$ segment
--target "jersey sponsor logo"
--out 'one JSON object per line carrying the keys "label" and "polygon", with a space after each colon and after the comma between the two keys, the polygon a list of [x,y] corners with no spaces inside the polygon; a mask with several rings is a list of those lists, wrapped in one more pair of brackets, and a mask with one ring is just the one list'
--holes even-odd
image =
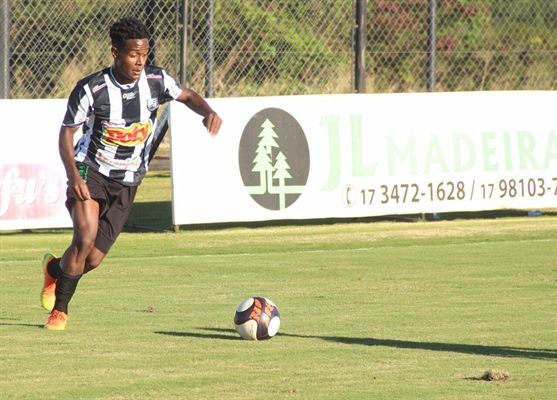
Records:
{"label": "jersey sponsor logo", "polygon": [[152,73],[150,74],[146,74],[146,78],[149,79],[161,79],[164,77],[161,75]]}
{"label": "jersey sponsor logo", "polygon": [[107,84],[105,83],[101,84],[95,86],[91,89],[93,94],[94,93],[95,93],[103,88],[107,86]]}
{"label": "jersey sponsor logo", "polygon": [[125,120],[113,120],[111,121],[102,121],[101,124],[103,128],[118,127],[125,127]]}
{"label": "jersey sponsor logo", "polygon": [[124,93],[122,96],[123,99],[126,100],[131,100],[136,98],[137,92],[131,92],[127,93]]}
{"label": "jersey sponsor logo", "polygon": [[148,99],[147,102],[147,109],[152,112],[153,111],[154,111],[158,108],[159,104],[158,99],[154,98],[155,99]]}
{"label": "jersey sponsor logo", "polygon": [[138,122],[128,127],[105,127],[103,130],[103,136],[102,140],[105,144],[113,146],[115,145],[126,146],[126,147],[139,145],[146,141],[152,131],[152,123],[149,119],[148,122],[143,124]]}
{"label": "jersey sponsor logo", "polygon": [[98,163],[107,167],[111,170],[116,170],[137,171],[141,164],[141,159],[139,156],[122,160],[114,159],[110,155],[106,155],[102,150],[98,150],[96,155],[96,159]]}

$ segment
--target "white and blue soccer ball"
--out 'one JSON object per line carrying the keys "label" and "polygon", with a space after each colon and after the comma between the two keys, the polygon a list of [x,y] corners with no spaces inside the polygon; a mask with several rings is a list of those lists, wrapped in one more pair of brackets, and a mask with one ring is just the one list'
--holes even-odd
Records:
{"label": "white and blue soccer ball", "polygon": [[236,309],[234,317],[234,324],[236,330],[243,339],[260,341],[270,339],[276,335],[280,326],[280,314],[278,309],[272,301],[263,297],[249,297],[241,302]]}

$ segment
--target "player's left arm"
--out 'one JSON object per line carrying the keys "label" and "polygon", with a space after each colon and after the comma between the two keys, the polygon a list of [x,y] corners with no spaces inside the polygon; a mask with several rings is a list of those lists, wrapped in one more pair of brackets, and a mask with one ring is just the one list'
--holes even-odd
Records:
{"label": "player's left arm", "polygon": [[218,115],[200,95],[191,89],[183,88],[180,94],[176,99],[178,101],[184,104],[193,111],[204,117],[203,122],[204,126],[207,128],[207,132],[211,134],[211,136],[216,136],[218,133],[222,124],[222,120]]}

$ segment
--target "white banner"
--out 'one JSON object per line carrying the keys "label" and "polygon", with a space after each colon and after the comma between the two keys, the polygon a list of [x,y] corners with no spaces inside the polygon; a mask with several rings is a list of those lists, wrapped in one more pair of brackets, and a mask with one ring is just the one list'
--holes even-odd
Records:
{"label": "white banner", "polygon": [[0,114],[1,118],[0,133],[0,230],[32,229],[39,228],[60,228],[71,227],[72,223],[65,205],[66,175],[58,151],[58,135],[68,100],[0,100]]}
{"label": "white banner", "polygon": [[222,130],[215,139],[208,135],[201,123],[201,118],[175,101],[171,106],[171,154],[173,197],[173,222],[177,225],[198,223],[391,215],[503,209],[531,209],[557,207],[557,92],[468,92],[453,93],[334,95],[221,99],[209,99],[210,104],[224,120]]}

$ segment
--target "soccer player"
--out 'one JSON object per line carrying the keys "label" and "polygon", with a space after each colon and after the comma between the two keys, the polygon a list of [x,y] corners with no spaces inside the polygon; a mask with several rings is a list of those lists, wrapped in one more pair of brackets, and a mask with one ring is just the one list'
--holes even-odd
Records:
{"label": "soccer player", "polygon": [[[69,97],[67,109],[59,134],[59,151],[68,180],[66,205],[73,221],[73,237],[71,243],[59,259],[51,253],[45,254],[42,260],[44,279],[41,301],[43,307],[51,312],[45,327],[52,330],[65,330],[68,318],[68,305],[83,274],[99,266],[122,230],[130,212],[136,191],[148,169],[148,159],[156,123],[156,115],[159,105],[175,99],[203,117],[203,123],[210,135],[216,136],[223,121],[203,98],[195,92],[180,85],[160,67],[146,65],[149,48],[149,32],[144,24],[133,18],[122,18],[110,27],[111,53],[114,60],[112,66],[91,75],[79,81]],[[83,134],[74,148],[74,135],[83,124]]]}

